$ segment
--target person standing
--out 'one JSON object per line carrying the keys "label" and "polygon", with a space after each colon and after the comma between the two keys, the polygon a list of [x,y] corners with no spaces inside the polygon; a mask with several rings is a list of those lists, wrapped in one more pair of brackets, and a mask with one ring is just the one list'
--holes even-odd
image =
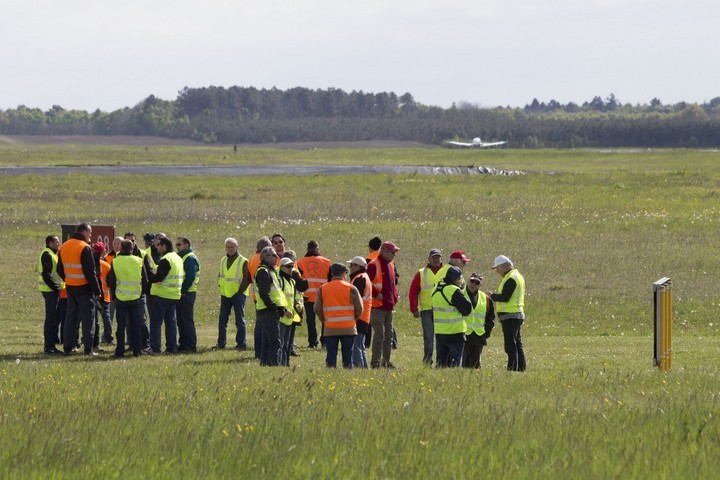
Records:
{"label": "person standing", "polygon": [[178,347],[178,351],[191,352],[197,352],[197,339],[196,328],[194,320],[194,306],[196,298],[197,287],[200,277],[200,265],[199,260],[193,250],[191,242],[187,237],[178,237],[176,240],[176,246],[178,254],[182,260],[185,276],[181,288],[181,296],[176,307],[178,332],[179,336]]}
{"label": "person standing", "polygon": [[348,262],[350,265],[350,282],[360,293],[363,306],[363,312],[356,322],[356,326],[357,334],[354,339],[352,352],[353,358],[353,366],[356,368],[368,368],[367,358],[365,348],[365,336],[370,328],[370,320],[372,308],[372,283],[366,272],[367,261],[362,256],[357,256]]}
{"label": "person standing", "polygon": [[[308,286],[308,282],[304,279],[296,267],[297,257],[295,251],[291,250],[285,250],[282,257],[291,259],[293,263],[293,267],[291,270],[291,277],[293,280],[297,299],[299,299],[299,304],[295,303],[295,312],[298,315],[294,315],[289,338],[290,349],[289,356],[299,357],[301,355],[296,351],[296,346],[294,342],[296,330],[302,323],[302,318],[304,311],[303,292],[307,290]],[[282,277],[284,272],[281,268],[280,273]]]}
{"label": "person standing", "polygon": [[467,328],[465,345],[463,351],[462,366],[466,368],[471,368],[480,369],[482,353],[493,328],[495,315],[493,303],[489,296],[480,290],[484,278],[478,273],[472,273],[466,285],[466,293],[473,307],[471,314],[466,319]]}
{"label": "person standing", "polygon": [[116,256],[111,266],[107,281],[115,303],[116,313],[116,348],[113,358],[123,358],[125,351],[125,332],[128,325],[131,333],[128,339],[133,352],[133,356],[137,357],[142,354],[143,346],[141,342],[142,337],[140,331],[141,322],[144,315],[144,304],[141,297],[148,285],[148,277],[144,262],[141,257],[133,255],[134,243],[130,240],[122,240]]}
{"label": "person standing", "polygon": [[[382,244],[381,237],[375,236],[369,240],[368,245],[368,253],[366,257],[366,261],[368,265],[372,261],[379,256],[379,250]],[[372,334],[372,326],[370,326],[365,337],[365,345],[366,349],[371,348]]]}
{"label": "person standing", "polygon": [[289,319],[293,317],[292,312],[286,308],[287,302],[281,286],[275,266],[278,256],[272,246],[263,248],[260,254],[261,263],[255,273],[255,285],[257,289],[257,321],[261,324],[262,338],[261,342],[262,346],[261,350],[260,365],[277,366],[279,358],[280,338],[279,319],[284,316]]}
{"label": "person standing", "polygon": [[[304,293],[304,309],[307,316],[308,338],[308,348],[318,348],[318,342],[317,327],[315,321],[315,311],[314,306],[319,288],[329,280],[331,261],[320,254],[320,248],[318,242],[311,240],[307,246],[307,252],[305,256],[297,261],[296,265],[301,275],[308,283],[308,288]],[[321,323],[321,331],[320,342],[323,342],[322,325]]]}
{"label": "person standing", "polygon": [[44,352],[50,354],[57,354],[62,353],[54,347],[60,341],[57,336],[58,326],[58,307],[60,292],[65,288],[65,284],[57,273],[58,259],[57,253],[60,246],[60,239],[56,236],[50,235],[45,238],[46,245],[40,256],[37,270],[38,274],[38,288],[42,295],[44,300],[45,310],[45,317],[43,326],[44,346]]}
{"label": "person standing", "polygon": [[429,252],[427,265],[416,273],[411,282],[409,289],[409,300],[410,310],[414,317],[420,319],[423,332],[424,349],[423,352],[423,362],[427,365],[431,365],[433,362],[432,358],[434,349],[434,332],[432,302],[432,294],[438,283],[445,275],[451,265],[443,265],[442,260],[442,252],[438,249],[433,249]]}
{"label": "person standing", "polygon": [[[101,286],[102,294],[98,303],[94,305],[95,333],[93,347],[97,350],[102,339],[102,343],[108,345],[114,345],[112,333],[112,321],[110,315],[110,302],[111,298],[110,289],[107,283],[107,276],[110,270],[110,264],[105,259],[106,245],[102,242],[97,242],[92,246],[96,265],[96,270],[99,275],[99,279]],[[99,319],[102,319],[103,329],[102,338],[101,337]]]}
{"label": "person standing", "polygon": [[57,271],[60,277],[65,281],[68,297],[67,314],[63,330],[63,353],[68,356],[75,346],[79,324],[82,329],[82,342],[85,355],[98,355],[93,351],[94,329],[95,323],[92,317],[94,303],[99,301],[101,291],[90,242],[92,235],[92,227],[86,223],[81,223],[76,228],[76,232],[59,248]]}
{"label": "person standing", "polygon": [[246,292],[248,285],[246,278],[248,274],[248,260],[238,252],[238,241],[234,238],[226,238],[225,243],[226,255],[221,259],[218,277],[218,284],[220,292],[220,309],[218,321],[218,336],[216,348],[221,349],[226,348],[227,334],[227,327],[231,310],[234,310],[236,331],[235,340],[235,349],[242,350],[247,350],[246,337],[245,307],[246,299]]}
{"label": "person standing", "polygon": [[[248,290],[252,292],[252,299],[255,304],[257,300],[256,289],[254,282],[255,274],[261,263],[261,252],[264,248],[272,245],[271,239],[266,236],[261,236],[256,243],[256,253],[248,260],[248,264],[246,280],[250,286],[252,284],[252,289],[248,288]],[[255,358],[259,360],[261,359],[262,342],[262,324],[256,319],[253,331],[254,343],[254,350]]]}
{"label": "person standing", "polygon": [[297,288],[294,268],[295,264],[292,258],[284,257],[280,260],[279,275],[279,279],[284,296],[286,300],[287,310],[292,311],[292,317],[282,316],[279,324],[281,346],[279,352],[279,364],[282,366],[289,366],[289,358],[291,355],[293,334],[297,324],[301,322],[300,316],[304,307],[301,293]]}
{"label": "person standing", "polygon": [[372,282],[373,301],[370,320],[374,335],[372,343],[371,368],[383,367],[388,368],[395,368],[391,361],[393,321],[393,314],[394,308],[398,301],[398,294],[396,282],[396,275],[393,260],[400,249],[390,240],[381,245],[379,257],[370,262],[367,268],[367,273]]}
{"label": "person standing", "polygon": [[436,367],[460,367],[462,358],[465,339],[466,325],[464,317],[469,315],[472,311],[472,305],[469,299],[465,296],[461,286],[463,282],[462,273],[458,267],[452,266],[447,270],[444,278],[440,280],[432,295],[433,315],[437,349],[436,362]]}
{"label": "person standing", "polygon": [[348,268],[342,264],[336,263],[331,265],[331,281],[322,285],[318,291],[314,307],[316,315],[325,326],[326,365],[330,368],[336,368],[337,360],[338,345],[341,345],[343,367],[349,369],[353,367],[352,352],[354,340],[357,333],[356,325],[363,313],[363,304],[357,288],[347,282]]}
{"label": "person standing", "polygon": [[157,264],[156,273],[149,276],[151,287],[150,292],[152,299],[151,303],[150,348],[149,354],[161,354],[161,347],[162,325],[165,324],[166,354],[177,354],[177,337],[176,306],[181,297],[181,290],[184,277],[184,265],[182,260],[174,250],[172,241],[166,236],[161,236],[157,243],[158,252],[161,256]]}
{"label": "person standing", "polygon": [[521,336],[521,327],[525,319],[524,306],[525,283],[524,278],[514,266],[511,260],[506,255],[499,255],[494,261],[492,268],[502,277],[497,293],[493,293],[490,297],[495,303],[495,308],[503,330],[505,351],[508,356],[507,370],[524,372],[526,368],[526,359]]}

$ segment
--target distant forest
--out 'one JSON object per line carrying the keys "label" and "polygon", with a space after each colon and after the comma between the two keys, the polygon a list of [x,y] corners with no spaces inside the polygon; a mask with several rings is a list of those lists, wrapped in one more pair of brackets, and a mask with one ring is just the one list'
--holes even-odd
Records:
{"label": "distant forest", "polygon": [[399,140],[439,145],[446,139],[467,140],[479,136],[485,141],[507,140],[509,148],[657,147],[720,148],[720,96],[702,104],[679,103],[665,106],[657,97],[648,104],[623,104],[612,94],[605,98],[597,97],[582,104],[533,101],[521,108],[500,107],[484,108],[464,102],[444,108],[419,104],[411,94],[348,92],[339,89],[315,90],[299,87],[286,90],[231,87],[184,88],[172,102],[151,96],[136,105],[110,112],[67,110],[57,105],[46,111],[21,105],[14,109],[0,110],[0,135],[144,135],[227,144],[321,141]]}

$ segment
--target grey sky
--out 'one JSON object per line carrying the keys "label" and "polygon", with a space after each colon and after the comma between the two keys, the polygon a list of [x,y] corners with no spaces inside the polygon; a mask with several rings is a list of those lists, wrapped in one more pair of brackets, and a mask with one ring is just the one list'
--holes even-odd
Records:
{"label": "grey sky", "polygon": [[485,106],[522,106],[534,99],[581,102],[614,93],[620,102],[647,103],[655,96],[665,103],[707,101],[720,95],[720,63],[715,55],[720,41],[720,2],[709,0],[445,0],[367,0],[361,3],[342,0],[248,0],[218,1],[156,0],[109,2],[70,0],[6,0],[0,8],[0,110],[22,105],[47,109],[56,104],[68,109],[111,110],[136,104],[151,94],[171,101],[183,87],[226,86],[337,88],[349,91],[412,93],[418,102],[446,107],[461,100]]}

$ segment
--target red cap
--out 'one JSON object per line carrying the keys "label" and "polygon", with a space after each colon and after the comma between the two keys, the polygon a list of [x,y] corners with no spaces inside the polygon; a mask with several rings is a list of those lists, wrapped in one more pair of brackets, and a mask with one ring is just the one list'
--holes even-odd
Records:
{"label": "red cap", "polygon": [[98,242],[93,245],[93,250],[98,253],[104,253],[106,250],[106,248],[103,242]]}
{"label": "red cap", "polygon": [[380,248],[381,251],[387,251],[392,252],[394,253],[399,251],[400,250],[393,242],[389,241],[387,241],[382,244]]}
{"label": "red cap", "polygon": [[459,259],[465,262],[470,262],[470,259],[466,257],[464,253],[459,250],[455,250],[457,251],[452,252],[450,256],[451,259]]}

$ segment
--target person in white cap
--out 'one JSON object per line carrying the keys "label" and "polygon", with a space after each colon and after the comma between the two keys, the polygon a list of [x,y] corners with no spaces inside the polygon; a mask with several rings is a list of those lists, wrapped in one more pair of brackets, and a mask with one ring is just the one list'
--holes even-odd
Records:
{"label": "person in white cap", "polygon": [[423,357],[424,364],[431,366],[434,347],[434,331],[432,301],[432,294],[439,281],[444,278],[447,271],[452,265],[443,265],[442,260],[442,252],[438,249],[433,249],[429,252],[427,265],[419,270],[412,279],[409,289],[409,300],[410,310],[414,317],[420,319],[423,332],[423,340],[424,344]]}
{"label": "person in white cap", "polygon": [[497,316],[501,323],[504,336],[504,345],[508,358],[507,370],[512,371],[526,371],[526,360],[521,337],[521,327],[525,319],[524,306],[525,280],[506,255],[499,255],[494,261],[492,267],[502,278],[498,288],[498,293],[494,293],[489,296],[495,304]]}

